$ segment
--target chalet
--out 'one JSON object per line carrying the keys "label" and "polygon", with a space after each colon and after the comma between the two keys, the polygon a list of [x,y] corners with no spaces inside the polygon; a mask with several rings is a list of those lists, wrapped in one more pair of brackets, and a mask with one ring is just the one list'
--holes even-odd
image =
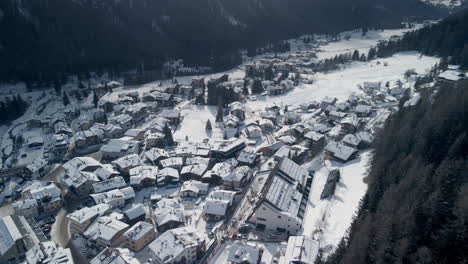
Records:
{"label": "chalet", "polygon": [[153,165],[158,165],[160,160],[164,159],[169,158],[169,153],[168,153],[163,149],[155,148],[151,148],[151,149],[145,152],[144,154],[145,160],[149,162]]}
{"label": "chalet", "polygon": [[138,166],[142,164],[142,162],[140,158],[137,154],[129,154],[131,155],[124,156],[116,160],[112,161],[112,163],[118,170],[122,175],[124,175],[128,176],[131,169]]}
{"label": "chalet", "polygon": [[329,106],[332,106],[336,104],[337,100],[337,98],[336,98],[327,97],[323,98],[320,104],[321,109],[325,109]]}
{"label": "chalet", "polygon": [[176,185],[180,184],[180,177],[179,172],[178,170],[173,168],[168,167],[163,169],[159,170],[157,177],[157,182],[155,183],[159,186],[172,185]]}
{"label": "chalet", "polygon": [[357,151],[356,149],[349,147],[341,143],[337,142],[331,142],[326,145],[325,150],[328,158],[334,159],[343,162],[347,162],[355,158]]}
{"label": "chalet", "polygon": [[146,219],[146,212],[142,205],[140,204],[138,204],[127,210],[123,211],[124,218],[123,219],[127,224],[132,225],[140,221],[142,221]]}
{"label": "chalet", "polygon": [[232,172],[226,175],[224,175],[222,179],[224,187],[232,190],[241,188],[250,180],[252,176],[252,172],[250,168],[246,166],[242,166],[235,168]]}
{"label": "chalet", "polygon": [[355,109],[355,112],[358,117],[367,117],[371,114],[372,110],[372,107],[367,105],[365,105],[359,104],[361,105],[357,105]]}
{"label": "chalet", "polygon": [[288,240],[286,249],[284,253],[279,260],[279,264],[298,264],[315,263],[319,252],[319,242],[310,238],[306,236],[290,236]]}
{"label": "chalet", "polygon": [[135,193],[132,187],[125,187],[125,188],[117,189],[112,190],[107,192],[95,194],[90,195],[92,200],[96,205],[101,204],[106,204],[110,206],[112,208],[121,208],[132,201],[135,196]]}
{"label": "chalet", "polygon": [[121,221],[106,216],[98,217],[96,221],[88,227],[88,228],[83,234],[84,237],[87,238],[87,242],[92,244],[99,248],[111,247],[115,247],[119,245],[122,241],[122,234],[128,230],[129,226]]}
{"label": "chalet", "polygon": [[217,190],[211,192],[206,200],[202,210],[203,218],[207,221],[218,221],[227,216],[228,210],[232,208],[232,205],[234,200],[235,192],[223,190]]}
{"label": "chalet", "polygon": [[260,159],[260,155],[257,153],[249,152],[244,150],[242,151],[241,151],[237,159],[238,162],[240,166],[244,165],[250,167],[255,167],[258,163]]}
{"label": "chalet", "polygon": [[225,128],[229,128],[234,129],[239,127],[241,123],[240,124],[240,119],[236,116],[231,114],[229,115],[224,117],[223,122],[223,124]]}
{"label": "chalet", "polygon": [[271,120],[267,119],[261,119],[259,123],[259,124],[263,131],[267,132],[271,132],[274,131],[275,127],[274,123]]}
{"label": "chalet", "polygon": [[155,133],[146,133],[145,140],[146,138],[146,147],[149,148],[161,148],[165,146],[165,138],[163,133],[157,132],[153,132]]}
{"label": "chalet", "polygon": [[316,132],[312,131],[311,131],[304,136],[305,139],[309,140],[310,143],[309,146],[314,149],[323,147],[325,143],[325,136]]}
{"label": "chalet", "polygon": [[178,263],[193,264],[197,263],[202,256],[205,249],[205,237],[192,227],[183,227],[170,230],[164,233],[155,240],[148,246],[151,257],[156,264]]}
{"label": "chalet", "polygon": [[169,157],[171,158],[164,159],[160,161],[160,167],[163,168],[171,168],[175,169],[179,171],[182,167],[184,163],[182,157]]}
{"label": "chalet", "polygon": [[106,247],[106,248],[102,250],[99,254],[89,261],[89,264],[104,264],[102,263],[111,264],[140,264],[140,261],[134,256],[134,252],[130,250],[127,248],[122,248],[118,247],[116,248]]}
{"label": "chalet", "polygon": [[270,173],[261,193],[260,198],[253,212],[248,218],[248,222],[254,224],[258,230],[267,230],[283,232],[290,234],[297,234],[301,228],[302,222],[307,204],[312,180],[308,175],[307,170],[287,158],[283,158]]}
{"label": "chalet", "polygon": [[175,125],[180,123],[181,119],[181,114],[179,111],[175,110],[163,110],[160,115],[162,117],[168,120],[170,124],[171,124]]}
{"label": "chalet", "polygon": [[123,136],[124,134],[124,132],[120,125],[108,124],[104,127],[105,138],[118,138]]}
{"label": "chalet", "polygon": [[281,141],[277,141],[274,143],[260,148],[259,151],[260,152],[265,156],[271,156],[278,151],[281,147],[285,146],[285,143]]}
{"label": "chalet", "polygon": [[120,173],[116,170],[114,168],[111,164],[103,164],[103,165],[94,171],[94,172],[98,178],[102,181],[103,181],[114,178],[115,177],[119,177],[120,175]]}
{"label": "chalet", "polygon": [[283,117],[286,124],[294,124],[300,121],[301,117],[299,114],[293,111],[289,111],[285,113]]}
{"label": "chalet", "polygon": [[104,160],[105,159],[113,159],[122,157],[127,155],[140,153],[139,152],[140,148],[140,142],[138,141],[118,139],[112,139],[105,145],[104,145],[100,148],[100,152],[102,152]]}
{"label": "chalet", "polygon": [[353,133],[357,130],[359,125],[359,121],[357,117],[353,115],[349,115],[349,116],[341,120],[340,124],[342,129],[345,131],[349,133]]}
{"label": "chalet", "polygon": [[341,120],[347,116],[347,114],[342,112],[332,111],[330,111],[328,115],[329,119],[329,120],[333,121],[337,121]]}
{"label": "chalet", "polygon": [[181,171],[181,179],[184,180],[197,179],[197,180],[201,179],[203,175],[204,175],[208,168],[208,163],[203,163],[201,164],[192,164],[184,166]]}
{"label": "chalet", "polygon": [[234,102],[230,104],[230,114],[235,116],[240,120],[242,121],[245,120],[245,111],[243,105],[239,102]]}
{"label": "chalet", "polygon": [[275,85],[270,85],[269,87],[268,85],[267,89],[268,95],[273,96],[275,96],[280,95],[285,93],[285,89],[281,86]]}
{"label": "chalet", "polygon": [[69,222],[69,229],[71,234],[80,233],[84,233],[89,226],[97,217],[105,214],[110,211],[111,207],[106,204],[101,204],[90,207],[85,207],[67,215]]}
{"label": "chalet", "polygon": [[20,215],[28,217],[43,218],[52,215],[58,211],[62,206],[61,192],[59,188],[53,183],[49,183],[42,186],[34,186],[34,188],[30,188],[25,191],[23,191],[22,195],[24,199],[20,201],[13,203],[12,207],[14,208],[16,215]]}
{"label": "chalet", "polygon": [[260,263],[260,258],[263,252],[260,248],[249,245],[242,244],[240,241],[236,241],[226,248],[228,252],[226,261],[222,263],[231,264],[256,264]]}
{"label": "chalet", "polygon": [[149,108],[150,108],[147,104],[143,103],[136,103],[126,107],[125,113],[132,117],[133,123],[135,123],[139,122],[145,118],[149,115]]}
{"label": "chalet", "polygon": [[16,263],[20,263],[25,257],[26,252],[30,249],[35,246],[35,241],[38,241],[38,238],[32,230],[24,216],[7,216],[0,218],[0,228],[1,232],[0,237],[0,263],[11,264]]}
{"label": "chalet", "polygon": [[450,65],[448,69],[440,74],[437,78],[437,83],[443,86],[453,87],[455,88],[462,87],[462,84],[466,83],[468,79],[468,73],[464,73],[460,70],[458,66]]}
{"label": "chalet", "polygon": [[206,183],[215,184],[213,185],[221,184],[222,180],[222,178],[226,175],[230,174],[232,172],[233,166],[230,164],[225,162],[221,162],[214,165],[212,169],[205,172],[201,179],[202,182]]}
{"label": "chalet", "polygon": [[48,163],[44,158],[40,157],[39,157],[32,162],[26,165],[25,171],[30,177],[35,178],[39,178],[43,177],[49,172],[50,168],[50,167]]}
{"label": "chalet", "polygon": [[69,188],[73,193],[79,197],[84,197],[94,192],[92,184],[99,182],[99,178],[92,172],[84,171],[75,171],[70,173],[66,173],[61,179],[61,184]]}
{"label": "chalet", "polygon": [[172,199],[167,199],[165,198],[156,203],[156,208],[153,210],[155,223],[159,232],[162,233],[170,229],[176,228],[184,224],[184,211],[180,202],[180,201]]}
{"label": "chalet", "polygon": [[157,176],[159,172],[157,167],[152,166],[148,166],[142,165],[144,166],[138,166],[130,169],[129,173],[130,179],[130,185],[134,188],[138,190],[142,188],[147,187],[153,186],[155,185],[157,180]]}
{"label": "chalet", "polygon": [[155,227],[151,224],[147,222],[140,221],[129,229],[122,235],[123,239],[123,245],[128,248],[135,252],[139,252],[156,238],[156,234]]}
{"label": "chalet", "polygon": [[94,192],[94,193],[98,193],[105,192],[115,189],[126,187],[127,185],[123,177],[119,176],[118,177],[114,177],[103,181],[92,184]]}
{"label": "chalet", "polygon": [[205,195],[207,194],[209,189],[209,185],[205,183],[203,183],[199,181],[194,180],[190,180],[185,182],[184,182],[180,189],[179,193],[181,197],[197,197],[201,195]]}
{"label": "chalet", "polygon": [[236,153],[243,149],[246,146],[244,140],[240,139],[236,139],[234,138],[230,140],[220,141],[216,143],[213,150],[212,148],[211,154],[214,158],[221,159],[226,159],[230,158],[235,157]]}

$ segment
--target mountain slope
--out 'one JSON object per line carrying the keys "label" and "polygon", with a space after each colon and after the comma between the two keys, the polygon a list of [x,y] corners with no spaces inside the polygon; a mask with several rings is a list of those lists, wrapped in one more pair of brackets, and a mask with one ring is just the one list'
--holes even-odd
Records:
{"label": "mountain slope", "polygon": [[379,27],[395,25],[408,18],[422,18],[435,17],[441,14],[418,0],[352,0],[196,0],[55,0],[40,1],[28,0],[6,0],[0,2],[0,31],[2,35],[0,42],[0,59],[4,62],[0,66],[0,80],[14,80],[20,79],[33,81],[50,80],[69,73],[85,73],[91,70],[106,68],[115,71],[119,71],[143,65],[148,69],[158,67],[165,59],[181,57],[190,63],[209,65],[214,63],[209,58],[228,54],[238,48],[252,46],[297,35],[306,32],[334,32],[359,27]]}

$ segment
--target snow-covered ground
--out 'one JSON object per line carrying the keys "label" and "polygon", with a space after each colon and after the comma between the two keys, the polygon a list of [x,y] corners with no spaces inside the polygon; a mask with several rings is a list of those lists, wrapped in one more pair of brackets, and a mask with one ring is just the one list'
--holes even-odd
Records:
{"label": "snow-covered ground", "polygon": [[[194,142],[200,142],[206,139],[223,139],[223,134],[222,129],[216,125],[215,120],[216,115],[217,111],[217,107],[213,106],[207,106],[187,105],[181,112],[183,119],[181,123],[178,127],[173,136],[175,140],[179,140],[184,141],[188,136],[188,140]],[[206,126],[207,120],[210,120],[212,127],[212,131],[210,132],[205,130]]]}
{"label": "snow-covered ground", "polygon": [[[372,155],[371,151],[362,152],[359,158],[344,164],[338,162],[324,161],[321,156],[306,165],[316,171],[313,181],[309,201],[304,220],[302,234],[314,238],[318,240],[325,254],[332,252],[346,232],[350,225],[355,214],[360,200],[364,195],[367,190],[367,184],[363,181],[367,174],[367,167]],[[341,174],[340,180],[337,184],[335,194],[330,198],[322,200],[320,198],[321,193],[325,185],[327,177],[330,171],[335,169],[339,169]]]}
{"label": "snow-covered ground", "polygon": [[246,104],[253,110],[264,110],[265,107],[272,104],[295,106],[308,101],[315,100],[319,101],[326,96],[331,97],[335,97],[339,100],[346,100],[352,93],[361,93],[357,85],[367,82],[382,82],[393,81],[404,78],[404,73],[409,69],[414,69],[419,74],[424,73],[440,60],[433,57],[422,56],[415,52],[405,52],[396,54],[389,58],[381,59],[368,62],[354,62],[346,65],[343,69],[328,73],[318,73],[311,76],[314,80],[314,84],[306,84],[302,83],[292,91],[286,94],[278,96],[265,96],[263,97],[257,96],[258,101],[250,101]]}

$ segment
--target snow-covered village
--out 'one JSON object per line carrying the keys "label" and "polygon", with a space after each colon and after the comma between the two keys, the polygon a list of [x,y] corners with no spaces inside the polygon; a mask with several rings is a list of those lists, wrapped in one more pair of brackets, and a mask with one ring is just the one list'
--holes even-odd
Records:
{"label": "snow-covered village", "polygon": [[[205,74],[210,68],[189,68],[181,61],[167,62],[167,67],[174,77],[137,85],[127,83],[125,79],[95,74],[85,80],[72,76],[58,89],[29,90],[23,83],[3,87],[0,91],[2,100],[19,100],[29,105],[23,114],[9,124],[1,126],[0,165],[0,263],[75,263],[108,264],[231,263],[268,264],[311,263],[332,253],[348,231],[361,200],[367,190],[368,165],[373,155],[373,139],[394,111],[417,104],[424,85],[417,85],[417,79],[431,73],[441,60],[414,52],[401,52],[385,58],[376,57],[375,48],[382,40],[397,39],[412,28],[344,32],[336,36],[308,35],[286,41],[291,51],[270,52],[250,57],[245,52],[240,66],[225,72]],[[436,73],[436,81],[458,86],[468,75],[451,64],[446,71]]]}

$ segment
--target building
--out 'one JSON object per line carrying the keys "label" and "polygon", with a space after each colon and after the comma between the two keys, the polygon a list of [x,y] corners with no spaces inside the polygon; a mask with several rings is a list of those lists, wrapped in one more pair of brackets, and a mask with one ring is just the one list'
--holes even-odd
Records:
{"label": "building", "polygon": [[123,234],[123,245],[130,249],[134,252],[138,252],[145,247],[155,239],[156,235],[155,227],[151,223],[141,221],[137,223],[129,229]]}
{"label": "building", "polygon": [[87,242],[95,245],[95,246],[104,248],[107,247],[115,247],[119,245],[122,241],[122,234],[126,232],[129,228],[128,225],[118,220],[105,216],[99,216],[95,222],[91,224],[83,234],[84,237],[89,241]]}
{"label": "building", "polygon": [[23,260],[24,260],[26,252],[40,242],[29,224],[24,216],[6,216],[0,219],[0,263],[5,264],[14,264],[18,263]]}
{"label": "building", "polygon": [[347,146],[341,143],[337,142],[329,142],[325,147],[326,154],[328,158],[338,160],[336,161],[346,162],[352,160],[355,156],[357,152],[357,150],[353,148]]}
{"label": "building", "polygon": [[175,125],[180,123],[181,119],[181,114],[179,111],[175,110],[165,110],[159,115],[161,116],[169,121],[169,123]]}
{"label": "building", "polygon": [[113,165],[117,168],[119,172],[123,175],[129,176],[129,174],[131,169],[141,165],[142,164],[142,160],[140,158],[137,154],[129,154],[131,155],[124,156],[113,161],[112,162]]}
{"label": "building", "polygon": [[279,260],[279,264],[306,264],[315,263],[317,257],[319,252],[319,242],[308,237],[304,236],[290,236],[288,240],[287,247],[285,252],[283,256],[281,256]]}
{"label": "building", "polygon": [[43,218],[51,215],[59,210],[62,206],[61,192],[59,188],[53,183],[49,183],[46,185],[28,189],[23,195],[25,199],[14,203],[13,207],[15,210],[15,214],[24,216],[29,217],[36,217]]}
{"label": "building", "polygon": [[76,196],[80,197],[84,197],[94,192],[93,184],[100,181],[98,177],[92,172],[84,171],[77,171],[73,173],[66,173],[64,177],[61,180],[61,184],[69,188]]}
{"label": "building", "polygon": [[260,156],[258,153],[254,153],[243,150],[244,151],[241,151],[237,159],[239,165],[243,165],[251,167],[255,167],[259,162],[260,160]]}
{"label": "building", "polygon": [[133,252],[126,248],[110,248],[108,247],[104,249],[88,263],[93,264],[140,264],[140,261],[136,258],[135,257]]}
{"label": "building", "polygon": [[456,88],[464,86],[462,85],[467,82],[468,78],[468,73],[463,73],[459,68],[459,66],[451,65],[449,65],[448,69],[440,74],[437,78],[437,82],[439,85]]}
{"label": "building", "polygon": [[244,140],[240,139],[233,138],[233,139],[217,142],[211,152],[211,154],[214,158],[221,159],[226,159],[235,157],[236,153],[243,149],[246,146]]}
{"label": "building", "polygon": [[229,210],[232,206],[234,200],[235,192],[223,190],[215,190],[217,191],[212,191],[206,200],[202,210],[203,218],[207,221],[218,221],[226,217]]}
{"label": "building", "polygon": [[158,231],[162,233],[167,230],[172,229],[184,224],[185,220],[183,208],[180,201],[172,199],[162,199],[156,203],[156,208],[152,211],[154,211],[154,216],[153,220],[157,227]]}
{"label": "building", "polygon": [[131,208],[123,212],[124,218],[123,218],[125,222],[131,225],[136,223],[136,222],[145,220],[146,218],[146,212],[142,205],[140,204],[136,204],[138,205],[135,205]]}
{"label": "building", "polygon": [[135,193],[132,187],[124,187],[126,188],[116,189],[107,192],[95,194],[90,195],[95,204],[97,205],[102,203],[107,204],[113,208],[119,208],[123,207],[127,204],[132,201],[135,196]]}
{"label": "building", "polygon": [[200,259],[205,249],[205,240],[204,236],[194,229],[190,227],[183,227],[175,229],[168,230],[149,245],[150,254],[154,264],[173,264],[177,263],[194,264]]}
{"label": "building", "polygon": [[140,150],[140,143],[139,141],[119,139],[112,139],[105,145],[103,145],[100,149],[100,153],[101,151],[103,155],[103,159],[114,159],[122,157],[127,155],[134,154],[138,154]]}
{"label": "building", "polygon": [[80,233],[84,233],[86,230],[94,220],[110,211],[111,207],[106,204],[99,204],[92,207],[85,207],[67,215],[69,221],[70,231],[71,234]]}
{"label": "building", "polygon": [[181,187],[179,193],[180,197],[197,197],[201,195],[205,195],[208,193],[209,185],[210,184],[203,183],[199,181],[194,180],[191,180],[184,182]]}
{"label": "building", "polygon": [[26,264],[35,264],[39,263],[44,264],[74,264],[70,248],[65,248],[59,247],[55,242],[51,241],[46,241],[35,245],[30,249],[26,253]]}
{"label": "building", "polygon": [[224,187],[232,190],[242,188],[250,179],[252,175],[252,173],[251,169],[247,166],[241,166],[236,168],[230,173],[231,174],[226,175],[222,178]]}
{"label": "building", "polygon": [[271,172],[262,190],[260,198],[253,212],[249,217],[248,222],[255,224],[257,230],[263,230],[284,232],[288,234],[297,234],[301,227],[303,218],[308,200],[312,180],[308,175],[308,171],[288,158],[282,158]]}
{"label": "building", "polygon": [[126,187],[127,185],[123,177],[119,176],[111,178],[110,179],[99,182],[93,184],[94,193],[98,193],[105,192],[115,189]]}
{"label": "building", "polygon": [[256,264],[260,263],[260,258],[262,253],[263,253],[261,249],[253,246],[241,244],[238,240],[225,249],[229,252],[227,258],[223,263],[232,264]]}

